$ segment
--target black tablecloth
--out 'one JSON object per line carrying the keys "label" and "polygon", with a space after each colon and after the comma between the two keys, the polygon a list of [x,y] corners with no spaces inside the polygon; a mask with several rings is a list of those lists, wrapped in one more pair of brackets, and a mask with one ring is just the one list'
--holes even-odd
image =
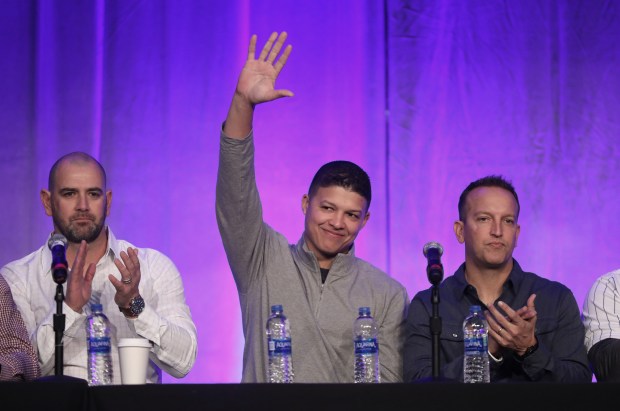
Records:
{"label": "black tablecloth", "polygon": [[0,383],[0,410],[19,410],[114,411],[233,410],[316,410],[320,411],[339,410],[452,410],[456,411],[481,410],[574,410],[585,411],[618,407],[620,395],[620,384],[561,384],[549,383],[527,384],[480,384],[436,383],[359,385],[351,384],[301,384],[281,385],[259,384],[168,384],[156,385],[89,387],[84,383],[33,382],[29,383]]}

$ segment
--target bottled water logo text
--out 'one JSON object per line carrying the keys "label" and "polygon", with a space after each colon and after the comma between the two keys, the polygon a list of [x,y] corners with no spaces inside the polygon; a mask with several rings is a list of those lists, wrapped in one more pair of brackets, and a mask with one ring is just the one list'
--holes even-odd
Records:
{"label": "bottled water logo text", "polygon": [[111,350],[111,342],[109,337],[102,337],[98,338],[88,338],[88,348],[89,352],[94,353],[109,353]]}
{"label": "bottled water logo text", "polygon": [[479,336],[466,337],[464,342],[465,348],[465,353],[485,353],[488,349],[487,335]]}
{"label": "bottled water logo text", "polygon": [[373,339],[367,339],[355,340],[355,354],[373,354],[378,352],[378,344],[376,339],[372,338]]}
{"label": "bottled water logo text", "polygon": [[270,338],[268,341],[268,347],[269,355],[287,355],[291,354],[292,350],[291,338],[285,339],[274,339]]}

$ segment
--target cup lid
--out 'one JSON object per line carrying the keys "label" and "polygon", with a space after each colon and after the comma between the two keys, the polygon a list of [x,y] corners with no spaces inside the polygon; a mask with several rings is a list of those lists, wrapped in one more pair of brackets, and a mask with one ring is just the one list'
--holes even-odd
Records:
{"label": "cup lid", "polygon": [[152,343],[147,339],[143,338],[121,338],[118,343],[118,347],[145,347],[150,348],[152,347]]}

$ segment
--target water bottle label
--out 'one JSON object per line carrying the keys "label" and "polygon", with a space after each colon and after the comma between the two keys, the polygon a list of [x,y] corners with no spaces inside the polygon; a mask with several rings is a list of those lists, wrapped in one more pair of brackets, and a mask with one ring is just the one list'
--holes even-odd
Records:
{"label": "water bottle label", "polygon": [[111,342],[109,337],[102,337],[98,338],[88,338],[88,353],[109,353],[111,350]]}
{"label": "water bottle label", "polygon": [[292,344],[290,338],[286,339],[274,339],[270,338],[268,341],[268,345],[269,355],[290,355],[292,351]]}
{"label": "water bottle label", "polygon": [[378,352],[378,343],[376,339],[372,338],[373,339],[365,339],[355,340],[355,354],[373,354]]}
{"label": "water bottle label", "polygon": [[465,349],[465,353],[467,354],[482,353],[486,353],[488,349],[487,335],[480,336],[466,337],[464,341]]}

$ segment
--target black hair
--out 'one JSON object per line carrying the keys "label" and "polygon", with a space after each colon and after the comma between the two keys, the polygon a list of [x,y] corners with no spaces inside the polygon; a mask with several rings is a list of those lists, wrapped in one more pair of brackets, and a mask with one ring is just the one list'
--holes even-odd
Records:
{"label": "black hair", "polygon": [[333,161],[323,165],[317,172],[313,178],[309,188],[309,198],[315,194],[319,187],[339,186],[356,193],[366,199],[367,203],[367,209],[369,208],[371,200],[371,184],[368,174],[359,166],[349,161]]}
{"label": "black hair", "polygon": [[506,190],[514,196],[517,204],[517,214],[514,218],[518,218],[520,207],[518,196],[512,183],[504,178],[503,176],[497,175],[488,175],[490,176],[483,177],[470,183],[461,194],[459,200],[458,205],[459,221],[465,221],[465,204],[468,194],[475,189],[481,187],[498,187]]}

